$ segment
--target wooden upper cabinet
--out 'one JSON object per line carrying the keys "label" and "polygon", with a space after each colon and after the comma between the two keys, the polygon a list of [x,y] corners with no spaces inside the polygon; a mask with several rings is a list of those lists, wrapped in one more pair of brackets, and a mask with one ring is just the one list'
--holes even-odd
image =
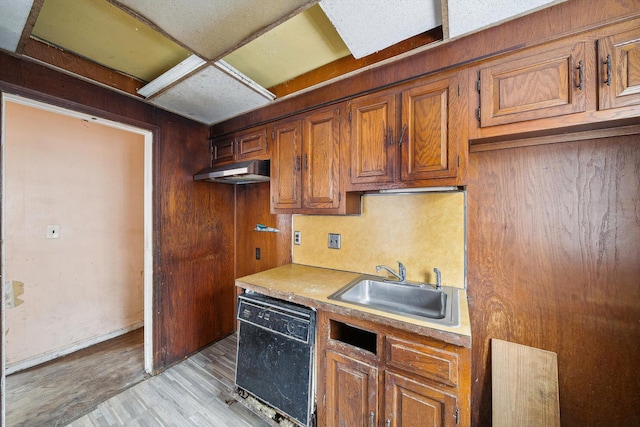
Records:
{"label": "wooden upper cabinet", "polygon": [[350,160],[349,175],[351,184],[378,183],[392,182],[394,178],[394,172],[395,150],[393,137],[396,124],[396,93],[384,93],[364,96],[351,101],[349,108],[350,132]]}
{"label": "wooden upper cabinet", "polygon": [[636,105],[640,104],[640,28],[620,33],[598,40],[597,46],[599,62],[599,87],[598,108],[602,110]]}
{"label": "wooden upper cabinet", "polygon": [[513,55],[510,60],[501,59],[490,65],[480,69],[479,74],[480,108],[480,127],[486,127],[526,121],[586,111],[587,100],[585,86],[585,67],[589,66],[585,61],[585,49],[584,42],[548,50],[540,49],[533,53],[529,52]]}
{"label": "wooden upper cabinet", "polygon": [[212,142],[212,160],[214,164],[220,164],[229,162],[261,158],[268,158],[268,141],[267,126],[259,126],[238,133],[213,139]]}
{"label": "wooden upper cabinet", "polygon": [[402,91],[402,126],[400,130],[399,143],[401,147],[401,179],[405,181],[452,177],[457,176],[459,159],[458,154],[458,140],[462,137],[460,133],[465,124],[460,122],[465,118],[464,112],[460,109],[460,92],[458,78],[453,77],[429,83]]}
{"label": "wooden upper cabinet", "polygon": [[224,136],[226,137],[217,138],[212,140],[211,153],[213,163],[222,163],[234,161],[235,136]]}
{"label": "wooden upper cabinet", "polygon": [[305,117],[303,125],[304,132],[303,141],[303,155],[302,162],[304,187],[303,192],[304,207],[322,209],[338,208],[340,201],[340,141],[339,108],[314,113]]}
{"label": "wooden upper cabinet", "polygon": [[356,214],[360,213],[360,200],[357,194],[345,195],[341,189],[340,110],[337,106],[317,111],[302,117],[274,124],[273,133],[274,137],[271,172],[271,194],[272,198],[271,209],[273,213],[313,213]]}
{"label": "wooden upper cabinet", "polygon": [[271,167],[271,184],[272,209],[298,209],[302,207],[301,186],[302,125],[300,119],[279,123],[275,123],[273,130],[274,140]]}
{"label": "wooden upper cabinet", "polygon": [[268,143],[267,126],[261,126],[256,128],[255,128],[239,133],[236,138],[236,160],[243,160],[260,157],[266,155],[268,152]]}
{"label": "wooden upper cabinet", "polygon": [[379,407],[378,396],[379,372],[378,368],[366,363],[329,350],[326,354],[326,399],[328,403],[326,410],[326,426],[337,427],[343,426],[356,427],[367,427],[379,425],[378,421]]}

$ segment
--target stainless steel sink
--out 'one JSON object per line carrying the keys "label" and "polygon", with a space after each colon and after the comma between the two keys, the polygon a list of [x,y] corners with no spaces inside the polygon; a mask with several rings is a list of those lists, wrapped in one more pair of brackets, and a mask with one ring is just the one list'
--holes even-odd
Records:
{"label": "stainless steel sink", "polygon": [[447,326],[459,326],[459,298],[457,289],[443,286],[441,290],[437,290],[431,286],[414,282],[403,282],[389,281],[377,276],[369,276],[365,275],[358,278],[328,297],[332,300],[341,301],[369,308],[415,318]]}

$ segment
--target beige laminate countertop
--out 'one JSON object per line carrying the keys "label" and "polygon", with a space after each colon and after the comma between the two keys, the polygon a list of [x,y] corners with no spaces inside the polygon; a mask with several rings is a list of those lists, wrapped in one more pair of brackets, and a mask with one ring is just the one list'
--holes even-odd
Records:
{"label": "beige laminate countertop", "polygon": [[328,296],[340,289],[362,274],[360,273],[328,269],[295,264],[289,264],[284,266],[242,277],[236,280],[236,286],[276,298],[323,310],[372,321],[386,325],[442,340],[448,343],[465,347],[471,347],[471,333],[466,291],[460,288],[460,327],[448,327],[409,317],[384,312],[339,301],[329,300]]}

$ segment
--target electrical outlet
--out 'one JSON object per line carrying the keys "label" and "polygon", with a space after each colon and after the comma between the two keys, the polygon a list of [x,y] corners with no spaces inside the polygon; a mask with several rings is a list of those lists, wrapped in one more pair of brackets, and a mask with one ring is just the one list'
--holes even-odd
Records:
{"label": "electrical outlet", "polygon": [[60,237],[60,225],[47,225],[47,231],[46,235],[47,239],[56,239]]}
{"label": "electrical outlet", "polygon": [[300,245],[301,243],[301,232],[299,231],[294,231],[294,245]]}
{"label": "electrical outlet", "polygon": [[260,248],[255,248],[255,256],[256,260],[260,260],[261,258],[261,252]]}
{"label": "electrical outlet", "polygon": [[328,248],[335,249],[340,249],[341,245],[341,234],[329,233],[328,236]]}

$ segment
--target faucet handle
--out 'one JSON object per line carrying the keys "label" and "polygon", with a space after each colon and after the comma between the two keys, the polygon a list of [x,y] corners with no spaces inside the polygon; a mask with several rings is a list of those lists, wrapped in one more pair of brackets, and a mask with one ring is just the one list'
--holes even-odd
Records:
{"label": "faucet handle", "polygon": [[398,264],[399,270],[400,279],[403,283],[406,279],[406,268],[404,264],[402,262],[398,261]]}

